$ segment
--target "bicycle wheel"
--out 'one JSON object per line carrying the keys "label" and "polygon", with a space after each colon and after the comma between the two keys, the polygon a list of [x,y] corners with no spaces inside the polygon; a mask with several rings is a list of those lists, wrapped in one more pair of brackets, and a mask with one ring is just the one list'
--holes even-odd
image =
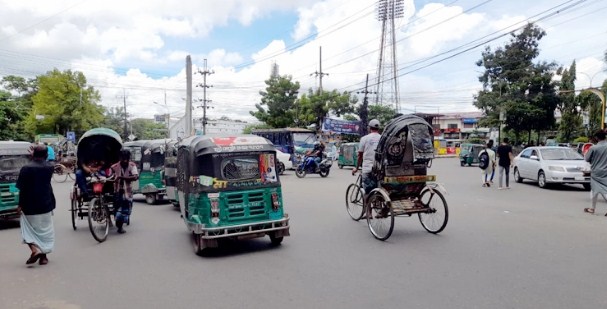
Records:
{"label": "bicycle wheel", "polygon": [[75,172],[73,168],[72,168],[70,169],[69,169],[67,173],[70,179],[72,180],[76,180],[76,177]]}
{"label": "bicycle wheel", "polygon": [[75,230],[77,229],[76,224],[76,214],[78,210],[78,202],[77,198],[73,197],[72,196],[71,203],[71,217],[73,230]]}
{"label": "bicycle wheel", "polygon": [[110,213],[107,205],[104,205],[101,197],[96,197],[89,202],[88,211],[88,217],[89,227],[92,234],[95,239],[99,242],[105,241],[109,232],[109,225],[110,221],[109,219]]}
{"label": "bicycle wheel", "polygon": [[375,238],[382,241],[388,239],[392,233],[394,225],[394,214],[391,207],[391,203],[388,197],[377,191],[373,191],[368,198],[366,209],[368,226],[370,231]]}
{"label": "bicycle wheel", "polygon": [[363,200],[363,193],[362,189],[358,185],[353,183],[348,186],[346,193],[346,206],[348,213],[353,220],[358,221],[361,219],[364,213]]}
{"label": "bicycle wheel", "polygon": [[54,167],[53,179],[57,182],[59,182],[61,183],[66,181],[68,176],[67,173],[67,168],[61,164],[56,164]]}
{"label": "bicycle wheel", "polygon": [[447,202],[440,191],[426,189],[421,192],[419,199],[427,209],[426,211],[418,213],[419,220],[422,225],[428,232],[436,234],[441,232],[447,225],[449,215],[448,211]]}

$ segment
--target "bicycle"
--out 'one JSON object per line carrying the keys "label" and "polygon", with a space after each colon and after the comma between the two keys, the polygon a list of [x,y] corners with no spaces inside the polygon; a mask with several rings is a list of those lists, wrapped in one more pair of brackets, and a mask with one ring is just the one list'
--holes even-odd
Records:
{"label": "bicycle", "polygon": [[70,179],[75,180],[75,171],[73,166],[69,167],[66,166],[60,163],[56,163],[54,166],[53,179],[57,182],[62,183],[66,181],[68,177],[68,175]]}
{"label": "bicycle", "polygon": [[359,174],[356,181],[348,186],[346,193],[346,207],[351,219],[355,221],[359,221],[363,216],[365,212],[364,201],[364,191],[362,185],[362,173],[357,173]]}

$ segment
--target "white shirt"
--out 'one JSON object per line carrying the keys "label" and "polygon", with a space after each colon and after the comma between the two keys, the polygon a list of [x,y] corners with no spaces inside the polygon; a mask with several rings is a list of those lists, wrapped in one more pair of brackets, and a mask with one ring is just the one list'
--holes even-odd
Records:
{"label": "white shirt", "polygon": [[378,132],[372,132],[367,135],[361,138],[358,151],[363,153],[362,172],[365,173],[369,173],[372,171],[373,163],[375,159],[375,152],[376,148],[381,136]]}

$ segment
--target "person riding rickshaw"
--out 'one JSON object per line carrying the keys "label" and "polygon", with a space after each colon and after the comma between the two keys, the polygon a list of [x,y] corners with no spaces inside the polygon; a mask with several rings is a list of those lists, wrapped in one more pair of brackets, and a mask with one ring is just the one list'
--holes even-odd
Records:
{"label": "person riding rickshaw", "polygon": [[0,141],[0,219],[11,219],[18,218],[19,214],[17,210],[19,201],[19,191],[16,186],[17,181],[21,167],[29,163],[31,158],[31,150],[32,144],[28,142],[16,141]]}
{"label": "person riding rickshaw", "polygon": [[193,136],[179,142],[177,165],[177,192],[183,219],[191,233],[196,254],[201,254],[205,248],[218,247],[218,240],[229,238],[236,239],[269,236],[273,245],[281,244],[284,236],[289,236],[289,217],[284,212],[281,186],[279,176],[276,170],[276,152],[273,144],[263,137],[252,135],[226,137]]}

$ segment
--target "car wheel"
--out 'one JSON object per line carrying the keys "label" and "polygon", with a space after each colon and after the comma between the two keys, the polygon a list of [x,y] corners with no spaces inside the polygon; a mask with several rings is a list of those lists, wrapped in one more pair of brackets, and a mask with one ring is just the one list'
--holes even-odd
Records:
{"label": "car wheel", "polygon": [[524,182],[523,181],[523,178],[521,177],[518,169],[516,167],[514,170],[514,178],[515,182],[520,183]]}
{"label": "car wheel", "polygon": [[546,177],[544,172],[542,171],[541,170],[538,174],[538,186],[541,188],[547,188],[548,185],[546,181]]}

